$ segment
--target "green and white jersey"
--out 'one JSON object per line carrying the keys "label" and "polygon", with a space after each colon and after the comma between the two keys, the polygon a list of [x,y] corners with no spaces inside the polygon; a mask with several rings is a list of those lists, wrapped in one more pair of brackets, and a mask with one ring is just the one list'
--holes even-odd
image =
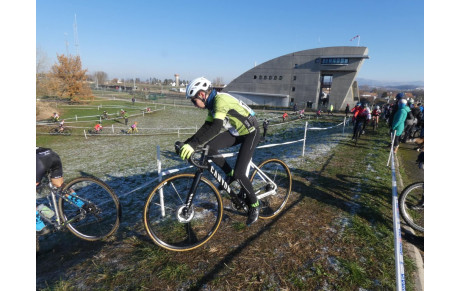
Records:
{"label": "green and white jersey", "polygon": [[206,121],[212,122],[215,119],[223,120],[224,126],[232,135],[237,136],[247,135],[255,130],[255,125],[257,124],[254,111],[248,106],[245,103],[226,93],[218,93],[214,96],[210,96],[207,102],[208,114]]}

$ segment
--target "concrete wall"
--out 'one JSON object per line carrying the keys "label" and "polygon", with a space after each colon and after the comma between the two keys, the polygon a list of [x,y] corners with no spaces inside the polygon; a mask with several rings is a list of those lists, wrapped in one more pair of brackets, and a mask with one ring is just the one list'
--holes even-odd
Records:
{"label": "concrete wall", "polygon": [[[333,76],[329,100],[329,104],[333,104],[335,109],[343,110],[347,103],[352,103],[354,92],[352,86],[364,60],[367,56],[368,51],[367,47],[327,47],[301,51],[284,55],[261,64],[247,71],[235,79],[222,90],[231,94],[249,104],[280,106],[290,106],[291,102],[297,103],[299,107],[303,107],[308,101],[317,104],[320,93],[320,82],[322,74],[329,74]],[[348,64],[337,64],[331,65],[321,64],[321,59],[326,57],[337,58],[348,58]]]}

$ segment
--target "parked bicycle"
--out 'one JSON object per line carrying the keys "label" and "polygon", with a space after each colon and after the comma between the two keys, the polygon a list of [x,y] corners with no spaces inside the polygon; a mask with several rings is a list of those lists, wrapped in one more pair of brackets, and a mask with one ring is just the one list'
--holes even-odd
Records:
{"label": "parked bicycle", "polygon": [[[401,215],[406,223],[413,228],[419,231],[424,232],[424,182],[416,182],[406,187],[402,192],[399,198],[399,206]],[[423,169],[423,161],[419,161],[423,158],[423,151],[419,156],[417,160],[419,163],[419,167]]]}
{"label": "parked bicycle", "polygon": [[[144,226],[151,239],[159,246],[168,250],[177,251],[188,251],[199,247],[206,243],[215,234],[221,223],[224,208],[221,194],[211,181],[204,176],[205,171],[209,171],[223,190],[224,194],[230,198],[232,208],[239,212],[247,214],[248,209],[245,200],[245,195],[243,191],[235,192],[209,161],[208,147],[196,149],[189,160],[197,169],[195,174],[186,173],[173,176],[159,183],[149,195],[144,207]],[[261,205],[259,217],[263,219],[272,218],[279,214],[286,204],[291,191],[292,181],[290,170],[284,162],[275,158],[264,160],[258,167],[251,161],[249,165],[251,181],[258,200]],[[180,144],[176,144],[176,151],[180,150]]]}
{"label": "parked bicycle", "polygon": [[[41,218],[45,223],[47,227],[51,227],[53,232],[67,229],[76,236],[87,241],[92,241],[103,240],[115,233],[119,226],[121,217],[121,207],[117,196],[111,188],[104,182],[94,177],[85,176],[76,178],[70,181],[62,187],[57,188],[51,184],[49,177],[37,190],[37,210]],[[37,235],[37,251],[39,250],[38,239]]]}

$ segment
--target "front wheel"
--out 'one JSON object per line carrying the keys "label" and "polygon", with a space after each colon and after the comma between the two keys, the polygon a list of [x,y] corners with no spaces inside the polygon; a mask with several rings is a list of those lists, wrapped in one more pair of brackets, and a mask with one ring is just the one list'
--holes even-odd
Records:
{"label": "front wheel", "polygon": [[101,240],[109,237],[118,229],[121,217],[121,208],[118,198],[111,188],[105,182],[93,177],[79,177],[66,184],[62,191],[62,195],[59,199],[59,213],[63,224],[75,235],[83,240],[92,241]]}
{"label": "front wheel", "polygon": [[216,232],[221,222],[223,215],[223,206],[221,197],[218,191],[212,183],[207,179],[203,177],[198,181],[191,205],[186,207],[187,196],[192,187],[195,178],[195,174],[179,174],[163,181],[153,189],[149,195],[144,208],[144,225],[147,232],[151,239],[159,246],[168,250],[177,251],[188,251],[199,247],[207,242]]}
{"label": "front wheel", "polygon": [[401,214],[404,220],[413,228],[419,231],[424,232],[424,182],[417,182],[406,187],[399,198],[399,206]]}
{"label": "front wheel", "polygon": [[289,168],[283,161],[276,159],[269,159],[262,162],[253,172],[250,180],[252,184],[255,193],[261,203],[261,207],[259,216],[263,219],[267,219],[272,218],[279,214],[286,204],[291,191],[292,183],[292,177]]}

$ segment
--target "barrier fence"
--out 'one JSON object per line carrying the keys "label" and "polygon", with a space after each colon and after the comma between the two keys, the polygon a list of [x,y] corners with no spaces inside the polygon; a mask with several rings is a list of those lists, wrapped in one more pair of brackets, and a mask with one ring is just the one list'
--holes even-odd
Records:
{"label": "barrier fence", "polygon": [[396,287],[398,291],[405,291],[405,280],[404,265],[403,252],[401,232],[401,227],[399,211],[398,193],[395,168],[394,155],[393,146],[394,148],[394,142],[396,135],[396,131],[393,131],[391,138],[391,148],[390,152],[389,161],[391,160],[392,184],[392,201],[393,221],[394,243],[395,264],[396,282]]}
{"label": "barrier fence", "polygon": [[[188,169],[193,168],[193,165],[189,165],[184,167],[178,168],[172,168],[164,170],[161,169],[161,162],[160,147],[158,144],[156,148],[157,152],[157,159],[158,177],[155,178],[149,181],[126,193],[119,195],[119,197],[123,197],[128,195],[139,190],[148,186],[156,182],[160,182],[163,176],[169,175],[175,173]],[[308,123],[306,121],[304,138],[302,139],[280,143],[269,144],[256,147],[256,149],[271,148],[269,147],[283,146],[300,142],[303,142],[302,151],[302,156],[304,156],[306,144],[306,135]],[[238,154],[238,152],[233,152],[231,153],[225,153],[212,156],[213,157],[221,157],[226,158],[234,156]],[[329,129],[343,125],[340,123],[335,126],[324,128],[309,128],[312,130],[318,130]]]}

